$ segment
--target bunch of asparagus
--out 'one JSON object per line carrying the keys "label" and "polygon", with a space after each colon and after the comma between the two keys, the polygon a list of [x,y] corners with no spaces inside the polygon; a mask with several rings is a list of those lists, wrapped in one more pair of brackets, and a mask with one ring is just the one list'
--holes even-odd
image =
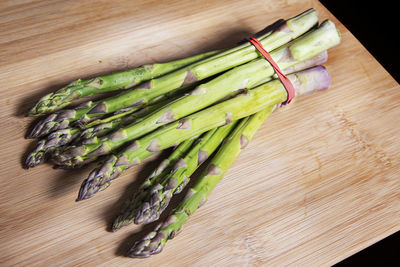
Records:
{"label": "bunch of asparagus", "polygon": [[[128,200],[112,225],[114,231],[133,222],[137,224],[148,223],[158,220],[174,195],[183,191],[195,171],[211,157],[202,175],[187,192],[183,202],[173,210],[166,220],[140,242],[136,242],[128,254],[133,257],[147,257],[161,251],[168,239],[173,238],[192,213],[200,206],[249,142],[264,120],[287,99],[287,92],[272,67],[250,43],[246,42],[229,49],[210,52],[166,63],[148,65],[86,80],[78,80],[55,92],[45,96],[29,111],[32,116],[46,115],[36,123],[28,135],[29,138],[39,138],[36,148],[26,157],[25,166],[29,169],[50,159],[60,168],[75,168],[84,166],[93,161],[99,161],[99,166],[90,172],[89,177],[82,182],[77,201],[89,198],[110,186],[111,182],[127,169],[140,163],[153,154],[170,147],[175,147],[170,156],[163,161]],[[288,20],[281,20],[255,35],[294,86],[296,96],[305,95],[328,88],[330,80],[327,70],[321,66],[327,59],[327,50],[340,42],[339,34],[333,22],[327,20],[318,25],[318,17],[315,10],[311,9]],[[119,94],[96,101],[89,100],[75,107],[69,107],[75,99],[118,90]]]}

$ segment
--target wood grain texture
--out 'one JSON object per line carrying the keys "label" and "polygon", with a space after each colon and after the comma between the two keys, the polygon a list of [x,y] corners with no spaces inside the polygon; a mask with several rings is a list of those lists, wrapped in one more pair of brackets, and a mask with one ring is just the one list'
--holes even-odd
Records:
{"label": "wood grain texture", "polygon": [[[0,265],[39,266],[80,265],[128,266],[140,264],[145,266],[274,265],[330,265],[347,257],[400,229],[400,87],[343,25],[317,1],[280,0],[260,1],[239,0],[235,1],[200,0],[184,1],[99,1],[23,0],[0,2],[0,168]],[[228,47],[280,18],[289,18],[311,7],[318,9],[321,19],[331,18],[342,32],[342,44],[329,51],[329,60],[326,65],[332,77],[332,86],[328,91],[294,102],[271,116],[209,198],[208,202],[189,220],[181,234],[169,242],[161,254],[144,260],[128,259],[119,254],[143,232],[143,227],[129,226],[115,233],[106,230],[123,200],[154,167],[159,157],[148,160],[144,165],[130,169],[107,190],[86,201],[74,203],[81,182],[91,169],[71,171],[53,170],[49,164],[28,171],[21,168],[21,160],[32,142],[23,138],[32,119],[22,116],[41,96],[79,77],[86,77],[152,62],[170,60],[217,48]]]}

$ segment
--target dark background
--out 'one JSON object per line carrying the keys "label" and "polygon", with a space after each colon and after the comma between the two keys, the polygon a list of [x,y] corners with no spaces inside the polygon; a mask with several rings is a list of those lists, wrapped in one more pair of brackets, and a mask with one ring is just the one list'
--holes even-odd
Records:
{"label": "dark background", "polygon": [[[337,19],[339,19],[349,30],[395,79],[400,84],[399,65],[399,52],[396,48],[400,48],[400,40],[399,36],[400,22],[400,13],[395,1],[367,1],[319,0]],[[336,266],[375,266],[400,266],[400,232],[397,232],[337,264]]]}

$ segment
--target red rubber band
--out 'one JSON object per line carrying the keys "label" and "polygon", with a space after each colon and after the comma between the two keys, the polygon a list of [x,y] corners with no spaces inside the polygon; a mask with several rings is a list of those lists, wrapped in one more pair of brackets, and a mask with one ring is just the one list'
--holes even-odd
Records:
{"label": "red rubber band", "polygon": [[264,49],[262,45],[256,38],[252,37],[248,39],[247,39],[264,57],[271,65],[275,71],[275,72],[284,86],[287,92],[287,100],[281,104],[284,105],[288,104],[291,102],[295,95],[295,90],[292,84],[288,78],[284,75],[277,64],[272,58],[268,52]]}

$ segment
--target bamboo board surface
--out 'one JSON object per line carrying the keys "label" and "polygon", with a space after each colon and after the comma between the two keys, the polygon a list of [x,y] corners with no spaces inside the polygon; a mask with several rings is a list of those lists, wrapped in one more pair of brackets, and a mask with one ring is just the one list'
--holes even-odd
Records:
{"label": "bamboo board surface", "polygon": [[[191,1],[101,1],[19,0],[0,3],[0,166],[0,265],[38,266],[80,265],[129,266],[139,264],[147,266],[308,265],[330,265],[355,253],[400,229],[400,87],[344,26],[317,1],[248,1],[219,1],[215,0]],[[179,235],[169,242],[161,254],[144,260],[126,258],[120,255],[143,231],[142,227],[130,225],[113,234],[106,230],[119,208],[122,201],[155,166],[160,157],[154,157],[142,165],[131,169],[114,182],[110,188],[87,201],[75,202],[80,184],[91,168],[72,171],[55,170],[48,164],[29,170],[21,169],[21,160],[33,141],[23,138],[32,119],[22,116],[41,96],[77,78],[92,76],[152,62],[161,62],[191,55],[212,49],[228,47],[280,18],[289,18],[311,7],[317,8],[321,20],[328,18],[335,22],[342,34],[342,43],[329,51],[328,69],[332,77],[332,86],[325,92],[296,101],[271,116],[210,196],[207,203],[193,215]]]}

